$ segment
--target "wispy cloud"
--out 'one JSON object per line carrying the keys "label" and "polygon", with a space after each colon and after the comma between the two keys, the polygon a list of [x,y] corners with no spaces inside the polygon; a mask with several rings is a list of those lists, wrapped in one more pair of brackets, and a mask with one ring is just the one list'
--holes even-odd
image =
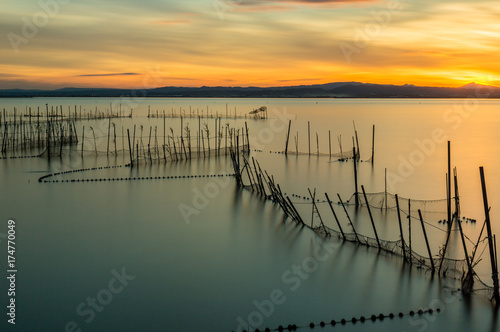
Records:
{"label": "wispy cloud", "polygon": [[90,74],[76,75],[76,77],[99,77],[116,76],[128,76],[141,75],[138,73],[106,73],[104,74]]}
{"label": "wispy cloud", "polygon": [[184,24],[192,22],[191,20],[163,20],[159,21],[153,21],[152,23],[156,25],[169,25]]}
{"label": "wispy cloud", "polygon": [[[161,73],[166,85],[202,86],[207,85],[275,86],[281,84],[321,83],[348,80],[380,83],[461,86],[488,72],[496,80],[500,80],[500,63],[496,60],[500,47],[500,5],[498,1],[482,0],[447,0],[443,2],[401,0],[402,8],[379,33],[372,28],[382,19],[392,0],[211,0],[177,1],[151,0],[144,4],[133,0],[88,0],[67,3],[37,35],[16,54],[6,38],[0,44],[0,87],[55,87],[66,86],[123,87],[132,88],[140,84],[148,66],[160,65],[169,74]],[[0,13],[0,33],[5,37],[10,31],[22,37],[28,29],[22,17],[32,20],[33,14],[41,10],[35,0],[10,1]],[[341,42],[362,43],[368,38],[370,44],[348,64],[339,48]],[[213,7],[213,1],[230,10],[224,21],[220,20]]]}
{"label": "wispy cloud", "polygon": [[378,2],[380,0],[269,0],[271,1],[265,0],[225,0],[232,8],[232,10],[240,12],[263,12],[282,11],[294,9],[297,7],[311,6],[330,7],[338,7],[353,4],[370,4]]}

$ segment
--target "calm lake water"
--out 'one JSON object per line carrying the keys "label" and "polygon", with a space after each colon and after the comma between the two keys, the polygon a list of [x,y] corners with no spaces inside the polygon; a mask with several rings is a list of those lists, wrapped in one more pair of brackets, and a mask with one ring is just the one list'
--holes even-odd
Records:
{"label": "calm lake water", "polygon": [[[333,239],[325,239],[285,218],[278,206],[256,194],[238,188],[232,176],[155,180],[71,183],[38,183],[38,178],[48,173],[130,163],[126,133],[136,125],[136,141],[143,125],[143,143],[148,143],[150,127],[159,145],[163,144],[163,119],[147,118],[148,112],[198,114],[244,114],[261,106],[268,106],[268,121],[247,119],[253,156],[291,198],[306,223],[311,223],[311,204],[302,198],[315,189],[321,202],[326,191],[336,204],[338,194],[347,201],[355,191],[352,162],[339,162],[329,157],[330,133],[332,154],[340,152],[339,137],[344,151],[351,151],[355,122],[362,161],[358,165],[358,180],[368,193],[384,192],[386,169],[388,192],[416,200],[436,200],[446,198],[447,140],[451,141],[452,167],[457,167],[462,216],[478,220],[462,224],[470,254],[479,235],[484,215],[478,166],[484,166],[493,231],[500,235],[500,184],[499,161],[500,120],[498,100],[276,99],[168,99],[156,98],[124,100],[104,98],[0,99],[0,109],[26,113],[62,105],[63,113],[97,110],[127,113],[133,108],[133,118],[114,119],[117,154],[106,155],[109,120],[76,121],[78,136],[86,126],[84,159],[80,155],[81,145],[64,151],[63,158],[0,159],[1,268],[7,271],[7,220],[16,220],[16,326],[7,323],[6,314],[0,322],[1,330],[38,331],[238,331],[249,326],[262,329],[295,324],[308,331],[308,323],[403,312],[405,317],[323,328],[347,331],[387,331],[498,330],[496,316],[488,299],[479,294],[464,299],[455,280],[436,278],[423,269],[402,264],[402,258],[362,246]],[[213,157],[185,161],[87,171],[55,176],[51,180],[233,174],[230,157]],[[387,241],[399,239],[397,215],[389,210],[372,209],[379,236]],[[432,254],[436,255],[446,239],[446,226],[437,222],[445,214],[425,215]],[[373,230],[366,209],[347,207],[358,232],[373,237]],[[488,251],[485,240],[479,245],[477,275],[487,284],[492,285]],[[419,222],[411,220],[413,249],[426,257],[427,253]],[[462,259],[464,255],[459,233],[453,228],[449,257]],[[326,202],[317,203],[322,220],[333,229],[337,227]],[[289,119],[291,123],[289,150],[304,153],[286,156],[273,152],[284,151]],[[166,118],[166,130],[180,134],[181,119]],[[191,129],[194,137],[198,131],[199,119],[186,117],[181,125]],[[245,119],[222,119],[222,126],[244,128]],[[441,313],[408,316],[410,310],[441,308]],[[8,305],[7,282],[2,282],[1,303],[4,308]],[[348,222],[341,206],[333,205],[345,228]],[[366,162],[372,155],[372,125],[375,129],[374,163]],[[308,120],[310,127],[312,157],[308,155]],[[209,129],[214,133],[215,119],[204,119]],[[404,219],[404,236],[408,237],[408,221]],[[91,138],[90,126],[94,129],[96,139]]]}

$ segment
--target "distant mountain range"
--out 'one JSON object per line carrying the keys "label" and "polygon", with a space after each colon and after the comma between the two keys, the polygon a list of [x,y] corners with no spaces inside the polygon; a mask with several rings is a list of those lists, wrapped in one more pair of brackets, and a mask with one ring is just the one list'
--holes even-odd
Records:
{"label": "distant mountain range", "polygon": [[477,84],[473,82],[458,88],[417,86],[413,85],[389,85],[352,82],[337,82],[324,84],[274,87],[263,88],[259,87],[224,87],[220,86],[212,87],[164,87],[144,90],[122,89],[87,88],[65,88],[54,90],[28,90],[16,89],[0,90],[0,97],[15,97],[19,98],[40,97],[121,97],[125,96],[140,97],[209,97],[232,98],[465,98],[469,97],[486,98],[500,98],[500,87]]}

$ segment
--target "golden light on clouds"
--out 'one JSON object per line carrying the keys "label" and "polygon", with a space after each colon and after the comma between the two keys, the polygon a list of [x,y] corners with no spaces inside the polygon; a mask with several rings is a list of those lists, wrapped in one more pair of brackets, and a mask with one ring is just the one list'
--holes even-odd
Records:
{"label": "golden light on clouds", "polygon": [[[253,85],[268,86],[310,84],[344,81],[391,84],[409,84],[433,86],[459,86],[472,82],[487,84],[499,81],[500,66],[496,60],[500,46],[500,4],[496,2],[470,1],[447,1],[443,3],[406,1],[320,1],[271,1],[225,0],[180,2],[153,0],[147,3],[130,0],[113,0],[60,3],[56,0],[46,0],[59,5],[50,12],[26,0],[7,3],[0,16],[3,41],[0,45],[0,88],[18,88],[103,87],[134,88],[141,84],[142,77],[148,74],[148,68],[161,67],[161,86],[198,86],[207,85],[246,86]],[[347,45],[348,55],[340,45]]]}

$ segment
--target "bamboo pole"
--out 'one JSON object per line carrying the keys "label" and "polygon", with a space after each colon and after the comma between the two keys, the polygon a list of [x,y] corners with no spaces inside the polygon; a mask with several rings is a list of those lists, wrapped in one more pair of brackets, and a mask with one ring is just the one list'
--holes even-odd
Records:
{"label": "bamboo pole", "polygon": [[296,141],[296,145],[295,143],[296,149],[296,154],[298,157],[298,141],[299,143],[298,139],[299,141],[298,136],[298,132],[297,130]]}
{"label": "bamboo pole", "polygon": [[355,131],[355,135],[357,151],[357,155],[355,157],[358,161],[360,158],[360,153],[358,137],[357,130],[355,129],[355,125],[353,120],[353,123]]}
{"label": "bamboo pole", "polygon": [[300,216],[300,215],[293,204],[289,197],[287,196],[286,198],[288,201],[290,205],[294,211],[296,215],[299,219],[298,221],[300,221],[302,225],[306,225],[305,224]]}
{"label": "bamboo pole", "polygon": [[[358,199],[358,187],[357,170],[357,164],[355,159],[353,159],[354,171],[355,189],[355,194],[354,192],[355,200],[355,206],[358,207],[359,200]],[[356,150],[354,146],[353,147],[353,154],[355,157],[356,153]]]}
{"label": "bamboo pole", "polygon": [[411,201],[412,200],[408,199],[408,218],[409,226],[408,224],[409,230],[409,243],[410,261],[410,265],[412,262],[412,257],[413,257],[412,253],[411,230]]}
{"label": "bamboo pole", "polygon": [[451,156],[450,141],[447,142],[448,162],[447,185],[448,185],[447,190],[447,207],[448,227],[449,232],[451,229],[451,221],[452,223],[451,214]]}
{"label": "bamboo pole", "polygon": [[311,192],[309,188],[308,187],[308,191],[312,200],[313,205],[311,219],[311,224],[310,228],[313,228],[314,214],[316,205],[315,204],[315,195],[316,191],[314,189],[314,196]]}
{"label": "bamboo pole", "polygon": [[491,229],[488,200],[483,167],[479,167],[482,190],[484,207],[485,214],[486,226],[488,237],[488,241],[490,256],[490,260],[492,271],[492,276],[494,288],[493,295],[496,305],[500,305],[499,283],[497,265],[495,252],[492,239],[493,239],[493,235]]}
{"label": "bamboo pole", "polygon": [[329,157],[331,160],[331,133],[329,129],[328,133],[329,131]]}
{"label": "bamboo pole", "polygon": [[368,200],[366,195],[365,190],[363,185],[361,185],[361,187],[365,200],[367,207],[367,208],[372,225],[379,249],[381,249],[381,247],[379,239],[375,225],[373,219],[370,208]]}
{"label": "bamboo pole", "polygon": [[291,120],[289,120],[289,123],[287,136],[286,140],[285,155],[287,155],[288,148],[289,138],[291,126]]}
{"label": "bamboo pole", "polygon": [[345,206],[339,194],[337,192],[337,195],[340,201],[346,215],[355,235],[357,242],[361,243],[361,242],[358,236],[354,226],[352,222]]}
{"label": "bamboo pole", "polygon": [[[451,233],[451,226],[453,222],[453,219],[450,220],[452,221],[448,223],[447,232],[447,236],[442,255],[442,259],[438,270],[438,274],[440,274],[443,262],[444,262],[445,256],[447,249]],[[448,196],[447,203],[448,213],[450,213],[451,209],[450,202],[452,197]],[[450,189],[450,184],[451,183],[447,182],[447,193],[450,194],[449,187]],[[449,176],[447,175],[446,179],[447,181],[449,180]]]}
{"label": "bamboo pole", "polygon": [[372,134],[372,151],[371,162],[373,166],[374,160],[374,148],[375,132],[375,125],[373,125]]}
{"label": "bamboo pole", "polygon": [[385,168],[385,180],[384,184],[385,184],[384,196],[384,200],[385,210],[387,210],[387,202],[388,204],[387,199],[387,168]]}
{"label": "bamboo pole", "polygon": [[127,129],[128,141],[129,148],[130,162],[131,167],[133,167],[133,162],[132,151],[130,138],[130,134],[129,129]]}
{"label": "bamboo pole", "polygon": [[82,133],[82,140],[81,155],[83,159],[84,142],[85,136],[84,137],[85,130],[85,126],[83,126]]}
{"label": "bamboo pole", "polygon": [[[135,142],[136,126],[134,123],[134,129],[132,143],[132,148],[135,147],[136,143]],[[139,157],[137,153],[136,159],[137,158]],[[133,151],[132,149],[132,154],[134,154]]]}
{"label": "bamboo pole", "polygon": [[330,208],[338,226],[342,235],[343,239],[346,240],[346,237],[344,233],[340,223],[335,212],[331,203],[331,201],[328,196],[326,192],[325,195],[329,204]]}
{"label": "bamboo pole", "polygon": [[317,148],[317,156],[319,156],[319,140],[317,132],[316,134]]}
{"label": "bamboo pole", "polygon": [[310,123],[308,120],[308,154],[310,157]]}
{"label": "bamboo pole", "polygon": [[[432,269],[434,271],[435,268],[434,263],[431,252],[427,236],[425,229],[424,222],[422,216],[421,211],[419,208],[418,212],[421,223],[422,228],[424,236],[426,243],[427,248],[430,260]],[[444,256],[442,260],[443,262],[444,258]]]}
{"label": "bamboo pole", "polygon": [[395,196],[397,211],[399,226],[400,233],[402,244],[403,258],[405,262],[406,260],[406,251],[404,238],[403,234],[401,218],[399,204],[398,195],[396,194]]}
{"label": "bamboo pole", "polygon": [[459,197],[458,184],[457,171],[455,167],[454,172],[454,184],[455,192],[456,218],[460,233],[465,255],[468,268],[469,271],[472,271],[472,267],[469,258],[466,244],[465,239],[462,228],[461,223],[459,211]]}
{"label": "bamboo pole", "polygon": [[111,119],[109,116],[108,123],[108,129],[107,146],[107,157],[109,154],[109,149],[110,135],[111,123]]}

